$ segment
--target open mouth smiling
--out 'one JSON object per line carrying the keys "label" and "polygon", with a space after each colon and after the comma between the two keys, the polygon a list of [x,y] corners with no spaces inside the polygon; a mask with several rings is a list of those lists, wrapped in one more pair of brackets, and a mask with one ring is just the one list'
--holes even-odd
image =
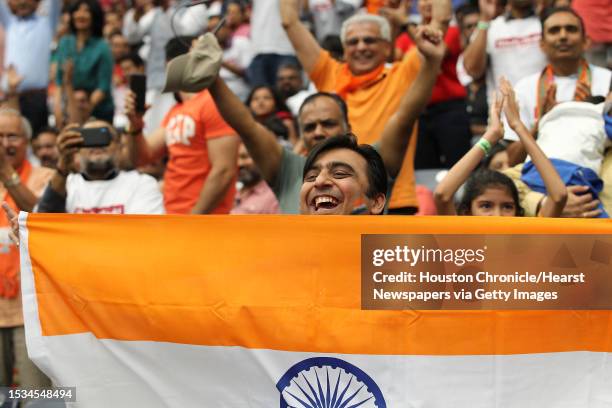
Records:
{"label": "open mouth smiling", "polygon": [[332,211],[338,207],[340,203],[338,199],[332,196],[328,195],[322,195],[316,196],[311,200],[311,206],[315,212],[328,212]]}

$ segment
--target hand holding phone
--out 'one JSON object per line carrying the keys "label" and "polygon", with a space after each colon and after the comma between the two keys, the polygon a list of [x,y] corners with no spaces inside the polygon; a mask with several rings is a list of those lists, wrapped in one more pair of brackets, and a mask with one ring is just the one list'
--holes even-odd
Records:
{"label": "hand holding phone", "polygon": [[99,127],[97,128],[82,128],[78,130],[83,138],[83,144],[79,147],[83,148],[106,147],[111,143],[112,139],[112,135],[110,131],[107,127]]}
{"label": "hand holding phone", "polygon": [[135,95],[136,100],[135,103],[135,109],[137,113],[144,113],[146,109],[145,107],[146,87],[146,76],[143,74],[131,74],[129,77],[129,83],[130,89]]}

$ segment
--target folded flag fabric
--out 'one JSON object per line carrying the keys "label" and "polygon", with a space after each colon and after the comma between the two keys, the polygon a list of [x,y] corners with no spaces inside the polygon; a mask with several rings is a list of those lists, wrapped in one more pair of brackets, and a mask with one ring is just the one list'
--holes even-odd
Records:
{"label": "folded flag fabric", "polygon": [[22,287],[29,357],[59,386],[76,386],[76,407],[266,407],[326,408],[387,407],[550,407],[595,408],[612,407],[612,315],[610,311],[524,311],[361,310],[360,242],[362,234],[610,234],[610,220],[486,219],[475,217],[431,217],[171,216],[111,216],[20,213]]}

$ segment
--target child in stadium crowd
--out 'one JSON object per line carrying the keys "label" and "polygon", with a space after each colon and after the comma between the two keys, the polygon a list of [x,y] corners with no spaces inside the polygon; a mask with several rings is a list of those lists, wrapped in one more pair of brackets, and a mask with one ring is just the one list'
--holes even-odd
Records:
{"label": "child in stadium crowd", "polygon": [[254,88],[249,95],[245,103],[249,108],[258,122],[263,124],[268,119],[272,117],[278,117],[287,128],[288,132],[289,142],[293,145],[297,144],[298,138],[296,128],[291,114],[288,108],[279,95],[271,86],[263,85]]}
{"label": "child in stadium crowd", "polygon": [[[523,211],[519,204],[518,192],[512,180],[499,172],[488,169],[479,170],[470,176],[482,160],[503,137],[503,128],[500,119],[502,107],[508,120],[509,126],[517,133],[543,179],[547,189],[549,199],[544,201],[539,215],[549,217],[559,217],[567,199],[566,187],[551,163],[538,146],[528,130],[520,120],[518,105],[512,87],[506,79],[502,78],[500,84],[500,94],[490,110],[489,125],[484,135],[460,161],[454,165],[438,186],[434,194],[438,215],[523,216]],[[465,192],[459,205],[455,208],[454,197],[455,193],[466,180]]]}
{"label": "child in stadium crowd", "polygon": [[502,141],[493,146],[490,151],[487,155],[483,160],[481,167],[483,169],[487,169],[495,171],[502,172],[510,167],[509,164],[509,158],[507,150],[507,145]]}

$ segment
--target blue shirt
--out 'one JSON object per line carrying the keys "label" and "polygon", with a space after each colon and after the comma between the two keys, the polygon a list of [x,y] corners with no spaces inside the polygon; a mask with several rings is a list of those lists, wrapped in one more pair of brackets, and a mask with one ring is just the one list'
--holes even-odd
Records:
{"label": "blue shirt", "polygon": [[51,44],[59,18],[61,10],[59,0],[50,0],[45,3],[48,7],[46,14],[35,13],[25,18],[19,18],[12,14],[5,0],[0,0],[0,23],[4,26],[6,35],[4,63],[6,67],[12,64],[24,79],[18,88],[18,92],[37,89],[46,89],[49,82],[49,74],[51,51]]}

